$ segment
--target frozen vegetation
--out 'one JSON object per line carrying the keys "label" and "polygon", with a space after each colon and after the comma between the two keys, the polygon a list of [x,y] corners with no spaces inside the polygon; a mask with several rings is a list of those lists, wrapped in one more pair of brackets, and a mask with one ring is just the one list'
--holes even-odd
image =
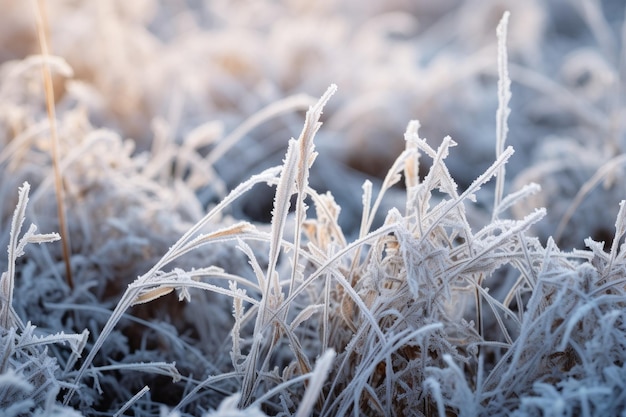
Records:
{"label": "frozen vegetation", "polygon": [[174,416],[405,416],[626,417],[626,156],[626,26],[623,0],[368,0],[315,1],[227,0],[42,1],[0,0],[0,246],[8,250],[0,265],[0,416]]}

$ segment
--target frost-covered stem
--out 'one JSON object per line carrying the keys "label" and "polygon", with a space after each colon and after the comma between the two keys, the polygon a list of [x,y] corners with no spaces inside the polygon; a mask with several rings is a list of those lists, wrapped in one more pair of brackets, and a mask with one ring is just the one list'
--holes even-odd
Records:
{"label": "frost-covered stem", "polygon": [[296,221],[294,235],[294,249],[293,266],[288,294],[290,295],[294,287],[297,274],[297,268],[299,260],[302,225],[306,219],[306,207],[304,203],[307,193],[309,170],[317,155],[314,149],[314,137],[321,125],[320,118],[324,107],[333,94],[338,90],[336,84],[331,84],[324,94],[316,104],[310,108],[307,113],[303,130],[298,140],[298,163],[296,181],[296,190],[297,194],[296,205]]}
{"label": "frost-covered stem", "polygon": [[626,200],[622,200],[619,205],[620,207],[617,217],[615,225],[616,230],[609,254],[609,260],[607,265],[605,269],[604,275],[608,277],[611,273],[612,268],[615,261],[618,255],[620,245],[619,244],[623,237],[626,233]]}
{"label": "frost-covered stem", "polygon": [[[506,11],[503,16],[497,28],[498,48],[498,73],[499,77],[498,84],[498,108],[496,114],[496,158],[499,158],[504,151],[508,130],[508,117],[510,113],[509,103],[511,96],[511,92],[510,87],[511,83],[508,68],[508,57],[506,43],[509,16],[510,12]],[[497,218],[501,201],[503,196],[505,169],[504,165],[500,165],[496,178],[496,188],[495,192],[493,212],[492,216],[494,220]]]}
{"label": "frost-covered stem", "polygon": [[[476,325],[479,336],[482,338],[484,337],[484,328],[482,314],[482,300],[480,292],[478,286],[482,286],[483,277],[481,273],[479,278],[478,278],[475,290],[476,317],[477,321]],[[478,352],[480,355],[480,344],[478,348]]]}
{"label": "frost-covered stem", "polygon": [[[317,103],[307,111],[304,127],[298,140],[290,139],[276,191],[272,213],[271,232],[268,266],[265,279],[266,283],[256,320],[252,346],[246,364],[242,386],[242,395],[239,403],[241,407],[250,405],[257,374],[257,360],[261,346],[263,328],[277,316],[266,317],[268,308],[273,311],[278,305],[277,299],[282,298],[276,267],[291,198],[295,190],[299,196],[296,205],[296,224],[294,242],[294,248],[293,267],[290,281],[288,299],[293,291],[298,268],[301,225],[305,217],[304,201],[308,182],[308,171],[315,158],[315,154],[313,150],[313,137],[321,125],[319,121],[324,106],[337,89],[333,83]],[[287,303],[282,315],[283,319],[287,315],[289,303]],[[274,294],[270,292],[272,284],[274,288]],[[294,347],[296,355],[298,348]]]}
{"label": "frost-covered stem", "polygon": [[10,238],[8,248],[8,268],[6,273],[2,274],[0,281],[0,293],[2,296],[0,307],[0,328],[9,329],[13,323],[11,323],[11,311],[13,300],[15,269],[15,263],[18,256],[17,249],[19,236],[25,217],[25,213],[30,185],[25,182],[19,190],[19,194],[18,203],[11,223]]}
{"label": "frost-covered stem", "polygon": [[117,417],[121,416],[134,404],[150,390],[149,386],[144,386],[141,390],[134,395],[131,399],[126,402],[126,404],[115,413],[113,417]]}

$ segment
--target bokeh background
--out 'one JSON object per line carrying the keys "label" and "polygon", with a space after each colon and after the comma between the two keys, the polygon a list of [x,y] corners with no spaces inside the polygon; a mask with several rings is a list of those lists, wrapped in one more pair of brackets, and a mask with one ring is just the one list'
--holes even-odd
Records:
{"label": "bokeh background", "polygon": [[[626,195],[620,161],[598,181],[598,186],[582,198],[575,196],[597,171],[622,153],[624,142],[624,3],[619,0],[529,0],[524,2],[496,0],[386,1],[181,1],[140,0],[100,2],[57,1],[47,4],[51,51],[64,59],[74,72],[71,77],[57,77],[55,85],[59,112],[82,107],[94,128],[105,127],[135,141],[139,152],[154,146],[155,139],[183,144],[192,135],[204,155],[251,117],[281,99],[304,93],[317,98],[332,82],[340,89],[325,111],[325,124],[316,141],[320,155],[313,171],[315,187],[332,190],[343,208],[342,224],[354,229],[360,208],[360,185],[364,178],[381,178],[404,146],[403,133],[409,120],[419,119],[422,134],[433,146],[448,134],[459,144],[448,164],[461,189],[466,186],[493,161],[495,152],[495,110],[497,106],[496,25],[505,10],[511,11],[508,45],[513,94],[508,142],[517,150],[506,171],[510,190],[531,181],[540,183],[544,191],[518,211],[522,213],[535,206],[549,206],[549,216],[537,234],[544,240],[553,235],[564,248],[581,247],[586,237],[610,240],[618,202]],[[228,190],[264,167],[280,163],[288,138],[299,134],[306,101],[301,95],[292,102],[292,110],[275,114],[242,135],[222,156],[209,160],[216,176],[196,190],[204,206],[214,203]],[[23,88],[6,79],[16,61],[38,52],[33,2],[3,0],[0,30],[0,61],[3,76],[3,107],[11,90]],[[241,215],[267,222],[273,194],[261,189],[241,204]],[[572,213],[558,231],[559,224],[569,209]],[[6,145],[11,138],[6,129],[1,140]]]}

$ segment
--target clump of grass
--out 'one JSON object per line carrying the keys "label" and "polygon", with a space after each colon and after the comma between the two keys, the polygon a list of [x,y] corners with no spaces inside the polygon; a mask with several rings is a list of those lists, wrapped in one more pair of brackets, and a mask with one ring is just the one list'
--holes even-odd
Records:
{"label": "clump of grass", "polygon": [[47,346],[53,344],[68,344],[72,351],[67,364],[68,368],[72,367],[84,348],[89,334],[86,330],[81,334],[65,334],[62,330],[55,334],[37,335],[36,327],[30,322],[24,324],[14,309],[14,291],[18,258],[24,255],[27,244],[54,242],[61,237],[55,233],[43,234],[37,233],[37,227],[31,224],[27,231],[22,234],[22,228],[25,218],[30,186],[27,182],[20,188],[18,201],[10,227],[10,239],[8,249],[8,270],[2,273],[0,281],[0,349],[2,353],[0,363],[0,410],[7,416],[16,416],[25,415],[34,408],[48,415],[72,410],[60,408],[56,403],[56,397],[63,386],[67,386],[56,359],[48,354]]}

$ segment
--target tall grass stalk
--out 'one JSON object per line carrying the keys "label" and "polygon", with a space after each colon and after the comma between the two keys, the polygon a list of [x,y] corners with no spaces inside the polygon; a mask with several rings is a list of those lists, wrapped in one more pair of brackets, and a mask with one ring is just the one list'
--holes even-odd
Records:
{"label": "tall grass stalk", "polygon": [[38,38],[42,56],[42,76],[44,84],[46,108],[50,127],[50,135],[52,166],[53,170],[56,202],[64,264],[65,264],[65,278],[70,289],[74,287],[71,264],[71,251],[69,231],[66,219],[66,211],[65,206],[63,180],[60,165],[59,142],[56,115],[54,90],[51,73],[48,62],[49,53],[48,42],[49,36],[48,36],[45,0],[37,0],[36,14],[37,20],[36,24]]}

